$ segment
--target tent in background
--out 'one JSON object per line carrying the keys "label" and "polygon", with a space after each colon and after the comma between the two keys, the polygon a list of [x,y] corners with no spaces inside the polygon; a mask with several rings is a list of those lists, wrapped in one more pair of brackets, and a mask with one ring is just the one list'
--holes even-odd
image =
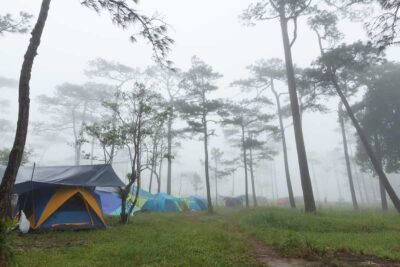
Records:
{"label": "tent in background", "polygon": [[[110,165],[89,165],[87,166],[37,167],[34,169],[31,167],[21,167],[18,173],[13,192],[19,195],[16,212],[24,211],[31,224],[31,228],[35,230],[45,229],[86,228],[105,227],[106,224],[103,217],[100,198],[94,191],[97,186],[106,187],[117,187],[124,186],[123,182],[119,179]],[[0,177],[3,177],[5,168],[0,167]]]}
{"label": "tent in background", "polygon": [[243,207],[243,203],[244,201],[243,196],[238,196],[240,197],[224,197],[225,205],[227,207],[232,208],[236,208]]}
{"label": "tent in background", "polygon": [[164,193],[159,193],[150,198],[149,198],[143,206],[141,210],[143,211],[160,212],[177,212],[184,211],[188,210],[188,207],[186,203],[183,199],[174,197]]}
{"label": "tent in background", "polygon": [[[100,197],[104,214],[110,215],[119,216],[121,212],[121,199],[118,193],[118,189],[112,188],[96,188],[96,192]],[[138,200],[134,209],[133,212],[134,213],[140,210],[144,204],[148,199],[153,197],[152,194],[140,188]],[[136,187],[132,186],[131,192],[128,197],[127,205],[127,209],[129,209],[131,205],[131,201],[133,201],[135,197],[136,191]]]}
{"label": "tent in background", "polygon": [[207,200],[204,198],[196,196],[190,196],[185,198],[185,201],[189,209],[189,210],[196,211],[203,211],[207,210]]}

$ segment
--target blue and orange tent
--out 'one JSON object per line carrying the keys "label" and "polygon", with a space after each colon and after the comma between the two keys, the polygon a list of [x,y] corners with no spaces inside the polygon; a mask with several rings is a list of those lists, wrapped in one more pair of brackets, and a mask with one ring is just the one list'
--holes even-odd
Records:
{"label": "blue and orange tent", "polygon": [[[124,186],[123,182],[119,179],[110,165],[88,165],[86,166],[37,167],[35,168],[29,168],[23,167],[19,170],[13,192],[19,195],[16,212],[23,211],[27,217],[33,230],[62,229],[70,228],[75,229],[84,229],[105,227],[106,223],[104,219],[100,197],[95,192],[95,188],[99,186],[112,187],[117,187]],[[4,169],[0,169],[0,177],[3,176]]]}

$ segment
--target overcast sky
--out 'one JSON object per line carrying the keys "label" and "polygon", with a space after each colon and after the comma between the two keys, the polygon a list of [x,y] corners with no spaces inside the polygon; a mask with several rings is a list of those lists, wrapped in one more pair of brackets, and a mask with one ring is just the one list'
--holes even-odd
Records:
{"label": "overcast sky", "polygon": [[[205,0],[201,1],[189,0],[142,0],[138,9],[147,14],[160,13],[171,27],[170,34],[175,41],[170,57],[176,66],[184,70],[189,67],[191,56],[197,55],[217,71],[224,75],[220,82],[220,96],[232,97],[238,94],[228,86],[233,80],[247,77],[246,67],[258,59],[276,57],[283,58],[282,43],[278,21],[268,21],[253,27],[244,27],[239,20],[239,15],[251,1],[243,0]],[[51,4],[49,16],[43,35],[37,58],[34,64],[31,83],[32,109],[31,121],[40,120],[35,97],[41,94],[52,94],[55,86],[64,82],[83,83],[88,80],[83,73],[88,61],[99,57],[123,63],[130,66],[144,68],[153,63],[151,50],[148,44],[142,40],[135,44],[129,43],[129,36],[134,30],[123,31],[111,23],[108,15],[104,13],[100,15],[80,5],[78,0],[54,0]],[[304,114],[304,130],[306,146],[310,157],[321,158],[329,157],[334,149],[341,147],[336,114],[337,100],[333,100],[328,103],[333,112],[326,114]],[[29,35],[6,35],[0,37],[0,78],[18,79],[22,60],[29,41]],[[293,49],[294,63],[305,67],[319,55],[316,38],[302,21],[299,30],[299,37]],[[182,171],[197,169],[203,175],[199,161],[202,157],[201,143],[193,142],[184,142],[174,172],[177,178]],[[34,159],[42,164],[72,164],[73,149],[65,143],[37,151]],[[16,14],[22,10],[38,16],[41,0],[1,0],[1,14],[8,13]],[[301,193],[292,127],[287,129],[287,136],[289,143],[292,178],[297,196]],[[342,22],[340,26],[346,35],[348,42],[367,38],[361,23]],[[336,181],[327,174],[320,174],[318,179],[320,195],[333,198],[332,187],[336,187]],[[16,90],[1,87],[0,100],[11,100],[11,109],[7,117],[15,119],[17,98]],[[278,178],[278,189],[281,196],[286,195],[282,161],[280,155],[276,158],[275,165]],[[258,184],[263,188],[259,190],[267,195],[269,189],[264,187],[269,181],[271,168],[262,167],[257,173]],[[221,136],[210,143],[228,151],[229,145]],[[399,48],[393,48],[387,53],[390,60],[398,60],[400,56]],[[238,171],[236,187],[237,193],[242,189],[241,175]],[[221,193],[230,194],[231,187],[228,183]],[[343,178],[344,195],[347,199],[346,182]],[[286,92],[287,88],[281,85],[279,89]],[[0,145],[8,148],[12,143]],[[316,172],[322,172],[323,168],[318,167]],[[341,165],[339,172],[345,171]],[[174,191],[178,190],[175,182]]]}

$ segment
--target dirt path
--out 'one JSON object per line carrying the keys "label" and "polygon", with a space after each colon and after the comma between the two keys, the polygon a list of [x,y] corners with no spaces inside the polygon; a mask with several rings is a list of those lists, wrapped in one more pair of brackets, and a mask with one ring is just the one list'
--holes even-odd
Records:
{"label": "dirt path", "polygon": [[315,264],[309,263],[305,261],[297,259],[291,259],[280,256],[275,250],[258,241],[247,237],[247,241],[253,249],[254,257],[261,263],[265,266],[274,267],[291,267],[312,266],[316,266]]}
{"label": "dirt path", "polygon": [[244,242],[248,244],[252,251],[254,258],[264,266],[273,267],[292,267],[315,266],[321,266],[318,264],[316,265],[315,263],[304,261],[306,260],[286,258],[280,255],[276,250],[253,237],[249,235],[244,233],[232,220],[229,220],[229,228],[239,236]]}

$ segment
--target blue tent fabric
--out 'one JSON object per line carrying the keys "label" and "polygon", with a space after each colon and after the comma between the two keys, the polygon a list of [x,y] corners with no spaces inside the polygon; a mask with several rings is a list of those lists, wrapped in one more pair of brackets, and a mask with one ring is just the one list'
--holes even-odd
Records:
{"label": "blue tent fabric", "polygon": [[202,211],[207,210],[207,200],[201,197],[195,196],[189,196],[188,198],[187,196],[186,202],[190,210],[197,211]]}
{"label": "blue tent fabric", "polygon": [[121,205],[121,199],[117,194],[112,192],[108,192],[97,190],[96,191],[96,192],[99,196],[101,200],[102,208],[104,214],[113,214]]}
{"label": "blue tent fabric", "polygon": [[185,203],[182,199],[171,196],[164,193],[160,193],[151,198],[149,198],[143,206],[141,210],[143,211],[162,212],[178,212],[183,210],[185,208],[181,206],[186,204]]}
{"label": "blue tent fabric", "polygon": [[[121,211],[121,199],[116,189],[104,188],[97,188],[96,193],[100,195],[103,210],[104,214],[111,215],[120,215]],[[138,200],[134,209],[133,213],[140,211],[142,206],[149,198],[153,198],[154,195],[140,188]],[[136,186],[132,186],[130,195],[127,197],[133,199],[136,193]],[[131,203],[128,199],[127,204],[127,209],[131,208]]]}

